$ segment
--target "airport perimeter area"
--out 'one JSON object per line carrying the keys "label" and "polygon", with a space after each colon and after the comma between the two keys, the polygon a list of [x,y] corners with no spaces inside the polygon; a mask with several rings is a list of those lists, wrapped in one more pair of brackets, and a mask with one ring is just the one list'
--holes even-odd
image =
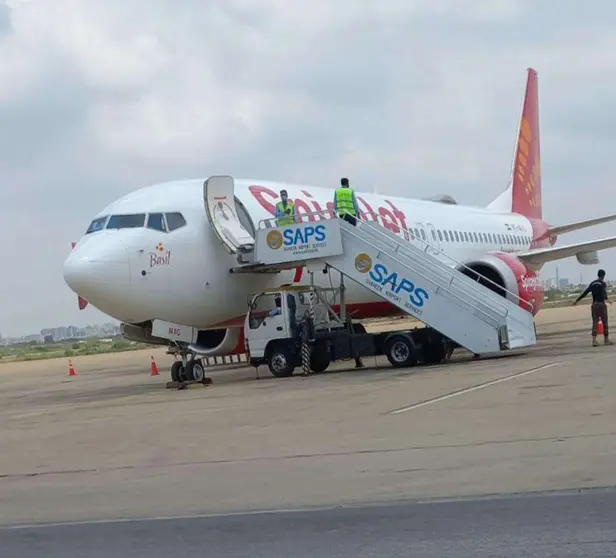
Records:
{"label": "airport perimeter area", "polygon": [[[350,363],[318,376],[276,379],[263,367],[258,381],[253,368],[212,369],[213,386],[181,391],[166,389],[170,359],[162,350],[101,355],[74,360],[78,376],[67,376],[67,359],[0,365],[0,406],[2,459],[0,469],[0,524],[7,525],[173,516],[253,510],[297,508],[611,486],[616,484],[616,433],[614,414],[616,347],[591,347],[589,307],[547,309],[537,316],[538,346],[520,355],[475,361],[465,354],[444,365],[394,370],[384,361],[365,360],[366,370],[355,371]],[[151,354],[161,370],[158,377],[149,376]]]}

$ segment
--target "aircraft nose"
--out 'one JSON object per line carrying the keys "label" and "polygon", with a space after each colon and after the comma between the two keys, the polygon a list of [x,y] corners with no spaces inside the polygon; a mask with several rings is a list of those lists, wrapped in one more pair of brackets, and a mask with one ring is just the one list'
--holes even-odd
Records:
{"label": "aircraft nose", "polygon": [[123,303],[128,295],[130,279],[129,257],[126,246],[120,240],[107,237],[88,242],[76,247],[69,255],[63,264],[63,274],[65,282],[76,293],[101,310],[112,315],[116,306]]}

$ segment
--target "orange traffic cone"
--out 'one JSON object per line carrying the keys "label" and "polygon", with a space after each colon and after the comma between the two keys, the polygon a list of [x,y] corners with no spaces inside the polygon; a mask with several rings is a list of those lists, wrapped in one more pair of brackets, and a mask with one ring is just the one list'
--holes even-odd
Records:
{"label": "orange traffic cone", "polygon": [[150,375],[153,376],[159,376],[159,372],[153,356],[151,356],[151,371]]}
{"label": "orange traffic cone", "polygon": [[71,376],[76,376],[77,374],[77,373],[72,363],[72,359],[69,359],[69,366],[68,375]]}
{"label": "orange traffic cone", "polygon": [[598,320],[597,329],[597,335],[604,335],[604,327],[603,323],[601,319]]}

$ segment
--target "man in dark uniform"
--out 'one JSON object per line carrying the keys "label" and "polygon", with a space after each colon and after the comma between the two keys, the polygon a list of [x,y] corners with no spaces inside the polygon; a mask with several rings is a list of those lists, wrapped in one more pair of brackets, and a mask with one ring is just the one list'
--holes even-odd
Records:
{"label": "man in dark uniform", "polygon": [[600,319],[604,329],[604,345],[611,345],[614,343],[609,340],[608,319],[608,313],[606,303],[612,304],[608,299],[607,290],[607,286],[604,280],[605,276],[605,271],[601,268],[598,272],[598,278],[591,282],[584,292],[577,298],[573,305],[578,305],[576,304],[591,292],[593,300],[591,307],[592,323],[592,346],[598,346],[597,337],[597,326]]}

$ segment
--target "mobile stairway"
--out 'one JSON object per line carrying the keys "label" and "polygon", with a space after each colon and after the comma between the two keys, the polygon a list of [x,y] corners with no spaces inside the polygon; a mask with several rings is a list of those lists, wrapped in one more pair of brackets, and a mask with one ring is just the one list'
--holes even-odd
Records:
{"label": "mobile stairway", "polygon": [[[233,189],[234,183],[232,177],[213,177],[204,183],[205,204],[210,222],[217,235],[230,252],[237,254],[240,264],[234,272],[272,272],[304,266],[311,272],[319,271],[329,266],[475,354],[495,353],[537,344],[533,315],[520,307],[518,303],[502,296],[479,283],[427,251],[405,241],[375,222],[359,220],[356,227],[338,218],[323,218],[319,221],[283,227],[269,227],[260,222],[255,238],[242,226],[235,210]],[[216,218],[215,209],[223,199],[227,210],[224,221]]]}

